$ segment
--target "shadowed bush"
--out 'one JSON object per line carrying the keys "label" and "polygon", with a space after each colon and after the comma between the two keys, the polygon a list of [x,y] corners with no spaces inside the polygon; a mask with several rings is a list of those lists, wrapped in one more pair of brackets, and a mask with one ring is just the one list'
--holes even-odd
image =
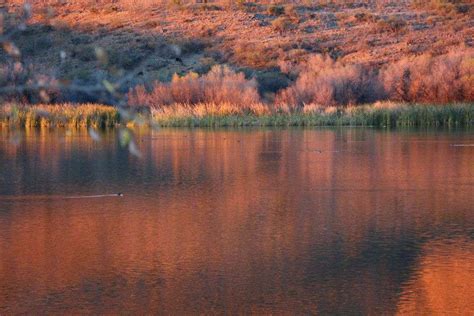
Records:
{"label": "shadowed bush", "polygon": [[129,104],[135,106],[145,106],[158,107],[178,103],[188,104],[207,103],[230,103],[235,105],[246,106],[260,102],[260,98],[257,89],[257,83],[254,79],[250,80],[246,79],[243,73],[237,73],[225,66],[214,66],[209,73],[200,77],[195,73],[190,73],[182,77],[175,75],[170,83],[155,83],[149,93],[144,86],[139,86],[129,92]]}

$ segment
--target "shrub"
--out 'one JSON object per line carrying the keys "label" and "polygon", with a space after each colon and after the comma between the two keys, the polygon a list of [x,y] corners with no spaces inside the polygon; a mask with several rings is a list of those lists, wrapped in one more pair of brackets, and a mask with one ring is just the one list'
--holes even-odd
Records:
{"label": "shrub", "polygon": [[255,13],[261,11],[261,6],[258,4],[254,2],[245,2],[245,0],[238,0],[236,1],[238,8],[239,8],[244,11],[250,13]]}
{"label": "shrub", "polygon": [[137,66],[146,56],[146,52],[136,48],[129,48],[129,49],[118,51],[119,50],[109,49],[107,54],[110,64],[111,64],[123,69],[130,70]]}
{"label": "shrub", "polygon": [[298,7],[293,4],[289,4],[284,8],[284,12],[287,16],[292,18],[293,19],[297,19],[299,18]]}
{"label": "shrub", "polygon": [[205,44],[202,40],[196,39],[189,39],[178,43],[178,47],[180,48],[182,54],[186,55],[187,54],[195,54],[200,52],[205,49]]}
{"label": "shrub", "polygon": [[403,18],[394,16],[392,16],[386,20],[380,20],[378,23],[379,30],[384,31],[400,32],[401,31],[405,29],[407,25],[407,23]]}
{"label": "shrub", "polygon": [[227,102],[240,105],[246,105],[260,102],[260,98],[257,91],[257,83],[255,79],[247,80],[243,73],[237,73],[225,66],[216,66],[211,69],[211,71],[202,78],[204,89],[204,101],[218,103],[223,102]]}
{"label": "shrub", "polygon": [[359,12],[354,15],[354,18],[359,22],[373,22],[377,20],[376,16],[369,12],[365,12],[365,11],[363,12]]}
{"label": "shrub", "polygon": [[96,60],[95,50],[94,49],[94,45],[93,45],[87,44],[89,45],[81,45],[75,46],[72,52],[72,57],[76,58],[81,61],[84,62],[88,62]]}
{"label": "shrub", "polygon": [[277,31],[281,33],[282,33],[288,30],[292,27],[292,24],[289,18],[285,17],[280,17],[272,21],[272,27]]}
{"label": "shrub", "polygon": [[319,55],[315,55],[308,60],[298,78],[293,85],[279,93],[276,100],[277,105],[282,103],[299,106],[310,103],[314,103],[326,106],[335,105],[343,105],[372,102],[382,97],[383,94],[380,87],[377,83],[375,74],[371,71],[359,65],[345,65],[330,58]]}
{"label": "shrub", "polygon": [[454,13],[464,14],[469,13],[473,5],[470,3],[473,1],[461,0],[429,0],[431,1],[423,0],[415,0],[413,4],[417,8],[434,10],[443,15]]}
{"label": "shrub", "polygon": [[406,58],[388,66],[382,72],[381,79],[390,99],[399,101],[418,102],[443,103],[461,101],[474,101],[474,53],[469,53],[451,53],[435,57],[425,55],[410,59]]}
{"label": "shrub", "polygon": [[456,11],[461,14],[466,14],[470,12],[473,6],[474,5],[464,4],[459,4],[457,5],[456,6]]}
{"label": "shrub", "polygon": [[268,68],[276,65],[276,61],[279,59],[281,51],[276,47],[274,47],[260,43],[256,43],[242,42],[237,44],[234,51],[234,58],[235,62],[254,68]]}
{"label": "shrub", "polygon": [[281,15],[285,13],[285,8],[283,6],[279,5],[271,5],[268,9],[268,13],[273,16],[277,16]]}
{"label": "shrub", "polygon": [[250,80],[246,79],[243,73],[237,73],[226,66],[214,66],[209,73],[200,77],[195,73],[190,73],[182,77],[175,75],[170,83],[155,83],[149,93],[144,86],[139,86],[129,92],[129,105],[144,105],[156,107],[178,103],[186,104],[211,103],[229,103],[241,106],[247,106],[251,104],[260,102],[260,98],[257,89],[257,83],[254,79]]}
{"label": "shrub", "polygon": [[185,7],[186,10],[190,12],[196,13],[200,11],[221,11],[222,9],[223,8],[218,5],[214,4],[210,4],[205,2],[203,3],[195,3],[187,4]]}

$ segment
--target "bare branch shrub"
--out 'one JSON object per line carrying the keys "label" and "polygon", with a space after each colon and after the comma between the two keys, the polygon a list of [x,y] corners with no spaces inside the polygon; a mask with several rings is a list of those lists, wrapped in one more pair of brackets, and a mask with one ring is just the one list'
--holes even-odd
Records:
{"label": "bare branch shrub", "polygon": [[381,98],[382,92],[373,71],[359,65],[347,65],[333,60],[327,56],[315,55],[308,60],[303,70],[294,84],[288,88],[279,93],[276,100],[277,105],[283,103],[300,106],[304,104],[313,103],[327,106],[336,105],[345,105],[372,102]]}
{"label": "bare branch shrub", "polygon": [[209,103],[230,103],[236,105],[246,106],[251,104],[260,102],[260,98],[258,93],[256,79],[247,80],[243,73],[237,73],[226,66],[214,66],[209,73],[200,77],[195,73],[190,73],[182,77],[175,75],[170,83],[164,83],[156,82],[150,92],[147,92],[144,86],[139,86],[129,92],[128,96],[130,105],[139,106],[149,106],[156,107],[178,103],[186,104]]}
{"label": "bare branch shrub", "polygon": [[290,19],[286,17],[279,17],[271,22],[272,26],[272,27],[281,34],[287,31],[293,27],[293,26]]}
{"label": "bare branch shrub", "polygon": [[453,53],[448,54],[435,57],[428,55],[424,55],[411,59],[406,58],[387,66],[381,73],[381,79],[390,99],[395,101],[416,102],[442,103],[474,100],[474,53],[470,52],[458,53]]}

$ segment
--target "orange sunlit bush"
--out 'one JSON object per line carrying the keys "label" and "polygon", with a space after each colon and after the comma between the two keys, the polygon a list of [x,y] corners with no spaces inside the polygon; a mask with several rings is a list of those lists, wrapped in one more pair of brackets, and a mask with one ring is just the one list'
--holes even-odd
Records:
{"label": "orange sunlit bush", "polygon": [[139,86],[129,93],[129,103],[132,105],[142,105],[155,107],[177,103],[191,104],[204,103],[231,103],[237,105],[247,105],[260,102],[260,98],[257,89],[257,84],[255,80],[247,80],[243,73],[236,73],[229,68],[224,66],[214,66],[209,73],[200,77],[195,73],[190,73],[182,77],[175,75],[170,83],[164,83],[156,82],[149,93],[144,86]]}
{"label": "orange sunlit bush", "polygon": [[335,61],[328,57],[317,55],[310,58],[305,64],[302,71],[294,84],[290,87],[282,91],[278,96],[276,102],[282,104],[300,105],[314,103],[324,105],[343,105],[372,102],[380,98],[382,92],[379,86],[373,71],[359,65],[348,65]]}
{"label": "orange sunlit bush", "polygon": [[428,102],[443,103],[461,101],[470,101],[474,100],[474,53],[450,53],[445,55],[434,57],[427,55],[420,56],[412,59],[406,58],[387,66],[381,73],[381,80],[390,99],[395,101],[416,102]]}

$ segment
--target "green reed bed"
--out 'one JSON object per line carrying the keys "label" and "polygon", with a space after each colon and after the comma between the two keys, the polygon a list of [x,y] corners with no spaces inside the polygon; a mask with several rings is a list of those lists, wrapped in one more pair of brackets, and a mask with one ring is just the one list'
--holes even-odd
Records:
{"label": "green reed bed", "polygon": [[165,113],[152,111],[154,121],[159,125],[165,127],[224,127],[261,126],[361,126],[384,127],[433,127],[444,126],[455,127],[470,126],[474,124],[474,104],[430,105],[414,105],[383,103],[380,104],[341,108],[333,107],[327,108],[309,107],[299,110],[285,110],[281,109],[260,113],[249,111],[245,113],[221,113],[214,111],[210,114],[203,110],[198,113],[176,109]]}
{"label": "green reed bed", "polygon": [[[308,105],[301,109],[278,107],[271,108],[262,104],[255,105],[243,108],[227,104],[219,105],[208,104],[188,105],[175,105],[164,108],[151,109],[149,117],[141,115],[137,119],[129,121],[127,125],[139,125],[152,123],[162,127],[230,127],[263,126],[358,126],[385,127],[465,127],[474,125],[474,104],[428,105],[413,105],[389,103],[378,103],[378,104],[349,107],[320,107],[313,105]],[[118,110],[109,106],[90,104],[75,105],[71,104],[55,105],[16,106],[10,105],[0,107],[0,125],[30,127],[111,127],[123,124]]]}

